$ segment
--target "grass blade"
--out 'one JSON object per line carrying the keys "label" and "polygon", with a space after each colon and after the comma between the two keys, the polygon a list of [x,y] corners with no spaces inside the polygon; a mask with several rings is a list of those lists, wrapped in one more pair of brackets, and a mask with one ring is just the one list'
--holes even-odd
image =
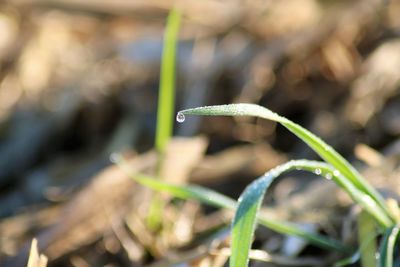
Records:
{"label": "grass blade", "polygon": [[350,265],[356,263],[360,258],[360,251],[358,250],[349,257],[343,259],[339,261],[334,264],[334,267],[341,267]]}
{"label": "grass blade", "polygon": [[227,116],[253,116],[275,121],[281,124],[297,136],[313,149],[318,155],[333,166],[362,192],[366,193],[372,201],[377,203],[379,209],[380,209],[378,221],[385,227],[393,226],[394,222],[382,197],[378,194],[376,190],[366,182],[354,167],[353,167],[338,153],[334,149],[312,133],[306,129],[283,117],[261,106],[253,104],[228,104],[230,105],[209,106],[183,110],[178,113],[177,117],[184,118],[185,115],[210,115],[214,116],[218,115]]}
{"label": "grass blade", "polygon": [[394,249],[397,240],[399,236],[399,234],[400,226],[395,226],[387,230],[381,243],[380,252],[380,257],[379,261],[380,263],[379,267],[393,267]]}
{"label": "grass blade", "polygon": [[[175,185],[161,181],[144,175],[133,173],[125,160],[119,155],[113,154],[112,159],[124,172],[141,185],[148,187],[154,190],[167,192],[178,198],[187,199],[193,199],[212,206],[226,209],[235,210],[237,206],[236,201],[219,193],[203,187],[187,185],[183,186]],[[296,236],[304,239],[317,246],[325,249],[343,252],[348,252],[352,250],[340,241],[305,231],[296,224],[285,221],[270,218],[263,214],[259,214],[258,219],[259,223],[264,226],[279,233],[283,234]]]}
{"label": "grass blade", "polygon": [[378,262],[377,261],[375,254],[377,250],[376,239],[378,235],[376,226],[376,222],[373,219],[370,214],[366,213],[366,211],[361,211],[357,218],[358,232],[358,237],[361,256],[361,266],[366,267],[376,267]]}
{"label": "grass blade", "polygon": [[231,248],[230,267],[241,267],[248,266],[249,254],[256,224],[257,215],[265,192],[271,183],[280,173],[274,174],[268,172],[265,176],[255,181],[248,186],[242,194],[238,201],[239,203],[232,224],[232,241]]}
{"label": "grass blade", "polygon": [[[161,64],[161,68],[159,94],[157,112],[157,120],[155,144],[156,149],[160,154],[157,171],[158,173],[162,165],[166,147],[172,135],[175,97],[175,64],[177,40],[181,18],[181,14],[179,10],[175,8],[171,10],[167,20],[165,31]],[[153,199],[148,212],[147,225],[154,230],[160,226],[161,222],[161,214],[163,207],[162,200],[156,196]]]}
{"label": "grass blade", "polygon": [[363,197],[364,193],[360,191],[349,183],[346,184],[346,179],[340,174],[330,165],[322,162],[303,160],[294,160],[284,164],[283,164],[269,171],[264,175],[251,183],[244,191],[239,198],[239,202],[232,225],[232,246],[231,244],[232,255],[230,259],[230,267],[243,267],[248,265],[249,253],[256,225],[256,221],[261,204],[266,191],[270,184],[280,175],[285,172],[293,170],[305,170],[325,177],[329,179],[333,179],[336,183],[342,184],[350,192],[352,197],[357,199]]}
{"label": "grass blade", "polygon": [[177,9],[172,9],[168,17],[163,46],[163,51],[162,55],[160,84],[158,104],[157,117],[156,144],[156,148],[160,153],[164,153],[166,145],[172,135],[175,97],[175,66],[176,50],[177,38],[180,26],[181,16],[181,12]]}

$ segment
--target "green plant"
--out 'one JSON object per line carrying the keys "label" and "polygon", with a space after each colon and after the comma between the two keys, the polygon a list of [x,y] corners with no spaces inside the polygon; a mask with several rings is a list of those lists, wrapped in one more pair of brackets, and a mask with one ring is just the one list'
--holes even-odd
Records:
{"label": "green plant", "polygon": [[[181,11],[175,8],[171,10],[167,20],[164,37],[162,57],[161,62],[160,79],[159,94],[157,112],[157,122],[156,131],[155,146],[159,154],[159,159],[157,169],[157,176],[159,176],[167,145],[172,135],[173,127],[175,91],[175,64],[177,42],[181,19]],[[151,229],[157,229],[161,222],[161,213],[163,205],[163,201],[156,195],[151,202],[147,223]]]}
{"label": "green plant", "polygon": [[383,199],[375,189],[367,183],[354,167],[349,164],[342,156],[318,137],[299,125],[263,107],[252,104],[232,104],[228,105],[212,106],[189,109],[181,111],[177,114],[177,120],[182,123],[185,119],[185,115],[240,116],[253,116],[275,121],[281,124],[301,139],[323,159],[328,163],[309,161],[298,161],[294,164],[290,162],[286,164],[279,166],[252,182],[244,191],[239,198],[239,202],[232,225],[232,239],[230,265],[232,267],[240,267],[247,266],[249,258],[249,253],[259,211],[262,199],[266,190],[272,181],[283,172],[293,169],[300,169],[313,172],[326,178],[331,179],[351,196],[353,200],[357,203],[376,220],[383,229],[392,229],[382,244],[383,248],[380,249],[381,257],[380,262],[381,266],[389,267],[393,266],[393,250],[394,244],[398,236],[398,227],[393,227],[395,224],[395,220],[390,213]]}
{"label": "green plant", "polygon": [[176,54],[177,38],[180,26],[181,16],[181,12],[177,9],[172,9],[167,19],[167,24],[165,32],[161,65],[159,97],[158,101],[157,116],[156,138],[155,145],[160,154],[165,153],[166,146],[172,136],[174,112],[175,86],[175,69],[176,61],[175,63]]}
{"label": "green plant", "polygon": [[375,220],[371,216],[371,215],[364,211],[361,211],[357,218],[358,232],[359,248],[361,265],[364,267],[377,267],[377,261],[375,253],[377,250],[376,239],[378,235],[377,230],[376,224]]}
{"label": "green plant", "polygon": [[[396,242],[399,237],[400,226],[396,225],[387,229],[384,235],[383,241],[382,242],[380,248],[379,266],[386,266],[390,267],[395,265],[393,265],[393,260],[394,250]],[[399,263],[397,261],[396,265],[397,267]]]}
{"label": "green plant", "polygon": [[[240,116],[253,116],[275,121],[281,124],[301,139],[319,155],[325,162],[301,160],[290,161],[271,170],[261,177],[252,182],[241,195],[238,202],[218,193],[199,186],[180,186],[167,183],[159,179],[136,173],[131,173],[129,166],[120,156],[114,155],[113,160],[137,182],[158,191],[166,191],[176,197],[187,199],[194,199],[213,206],[235,210],[232,226],[232,239],[230,263],[230,267],[243,267],[248,265],[250,248],[257,222],[264,226],[283,234],[293,235],[303,238],[311,243],[326,249],[344,252],[354,252],[349,247],[334,239],[305,231],[295,224],[270,218],[260,211],[261,202],[267,189],[274,179],[283,173],[293,170],[309,171],[333,181],[350,195],[352,199],[362,207],[377,223],[385,233],[379,249],[379,266],[386,267],[393,267],[393,252],[399,233],[399,229],[384,200],[374,188],[367,183],[355,168],[331,147],[324,142],[318,137],[299,125],[263,107],[252,104],[230,104],[232,105],[210,106],[184,110],[178,113],[176,118],[178,122],[184,122],[185,115]],[[181,14],[175,9],[169,14],[166,30],[162,60],[159,101],[158,106],[156,140],[156,148],[160,156],[159,167],[162,163],[167,144],[172,134],[172,122],[174,102],[176,43]],[[361,258],[366,259],[365,253],[375,249],[368,239],[360,239],[364,244],[366,248],[364,252],[361,247],[350,257],[339,262],[334,266],[342,266],[353,263]],[[153,204],[150,213],[157,216],[149,216],[150,225],[156,225],[158,220],[162,204],[156,199]],[[370,221],[362,219],[360,225],[368,228],[360,229],[360,233],[374,228]]]}
{"label": "green plant", "polygon": [[[225,208],[231,210],[235,210],[237,207],[237,203],[232,199],[219,193],[200,186],[190,185],[181,186],[168,183],[147,175],[139,174],[132,172],[129,165],[119,154],[113,154],[112,159],[124,172],[141,185],[151,188],[154,190],[167,192],[175,197],[183,199],[193,199],[212,206],[220,208]],[[296,236],[304,239],[315,245],[325,249],[338,251],[341,252],[347,252],[352,249],[345,245],[340,241],[303,230],[300,226],[286,221],[270,218],[265,214],[262,213],[258,215],[257,219],[260,224],[279,233]],[[291,166],[296,166],[296,161],[293,161],[287,164]]]}

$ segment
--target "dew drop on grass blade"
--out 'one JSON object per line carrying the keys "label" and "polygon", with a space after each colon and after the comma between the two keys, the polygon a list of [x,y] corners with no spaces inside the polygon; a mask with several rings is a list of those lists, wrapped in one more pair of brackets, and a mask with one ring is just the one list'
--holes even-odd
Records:
{"label": "dew drop on grass blade", "polygon": [[254,234],[258,214],[264,196],[267,189],[274,180],[280,175],[285,172],[293,170],[304,170],[310,172],[315,173],[325,178],[328,174],[333,177],[334,168],[328,164],[320,162],[303,160],[294,160],[284,164],[283,164],[267,172],[266,174],[252,182],[243,192],[239,198],[238,205],[232,224],[232,241],[231,248],[230,267],[244,267],[248,265],[250,249]]}
{"label": "dew drop on grass blade", "polygon": [[[275,121],[281,124],[302,140],[328,163],[332,164],[337,171],[334,175],[341,174],[362,192],[364,192],[371,200],[377,204],[372,208],[375,209],[374,215],[381,225],[388,228],[394,224],[394,220],[391,216],[385,203],[382,197],[372,186],[367,183],[353,166],[337,152],[318,137],[306,129],[295,123],[261,106],[253,104],[227,104],[229,105],[208,106],[183,110],[179,112],[185,115],[234,116],[253,116]],[[363,207],[372,202],[365,198]]]}
{"label": "dew drop on grass blade", "polygon": [[[232,210],[236,209],[237,205],[236,201],[226,196],[212,190],[200,186],[190,185],[181,186],[168,183],[145,175],[134,173],[130,168],[126,160],[118,154],[113,154],[110,159],[115,163],[130,177],[137,182],[154,190],[167,192],[176,197],[184,199],[193,199],[212,206],[220,208],[224,208]],[[260,224],[272,230],[282,234],[292,235],[306,240],[312,244],[325,249],[338,251],[341,252],[347,252],[352,249],[337,240],[317,234],[306,231],[296,224],[276,219],[270,218],[264,214],[259,214],[258,219]]]}

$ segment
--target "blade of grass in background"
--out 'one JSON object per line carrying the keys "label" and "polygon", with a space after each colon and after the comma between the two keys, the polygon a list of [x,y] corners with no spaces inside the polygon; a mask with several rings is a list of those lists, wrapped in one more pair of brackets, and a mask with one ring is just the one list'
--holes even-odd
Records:
{"label": "blade of grass in background", "polygon": [[341,267],[350,265],[355,263],[359,261],[360,257],[360,251],[358,250],[349,257],[343,259],[339,261],[334,264],[334,267]]}
{"label": "blade of grass in background", "polygon": [[357,218],[358,232],[358,237],[361,256],[361,266],[366,267],[376,267],[377,265],[376,253],[377,249],[376,238],[378,235],[375,222],[369,213],[364,212],[366,211],[361,211]]}
{"label": "blade of grass in background", "polygon": [[[343,183],[343,179],[342,175],[338,175],[334,168],[330,165],[322,162],[303,160],[294,160],[287,163],[280,165],[266,173],[266,174],[252,182],[244,191],[239,198],[239,203],[232,224],[232,237],[230,265],[232,267],[243,267],[248,265],[249,254],[256,226],[256,219],[266,190],[273,181],[281,174],[293,170],[302,170],[311,172],[329,179],[333,179],[337,183]],[[354,194],[364,195],[365,194],[354,187],[350,190]],[[359,198],[361,196],[355,196],[355,198]]]}
{"label": "blade of grass in background", "polygon": [[[170,13],[168,17],[164,36],[162,57],[161,61],[160,80],[157,114],[157,121],[155,145],[157,150],[159,153],[159,159],[157,171],[159,173],[161,167],[167,145],[172,135],[174,121],[175,89],[176,48],[177,44],[177,39],[180,26],[181,16],[181,12],[175,8],[170,11]],[[155,196],[150,205],[147,220],[147,225],[154,230],[158,228],[161,223],[161,214],[163,207],[162,201],[159,197]]]}
{"label": "blade of grass in background", "polygon": [[158,103],[157,116],[156,141],[156,148],[160,153],[164,153],[168,142],[172,135],[173,125],[175,98],[175,82],[176,54],[177,38],[180,26],[181,17],[181,13],[177,8],[172,9],[168,17],[165,32],[161,64],[160,83]]}
{"label": "blade of grass in background", "polygon": [[209,106],[190,109],[180,111],[177,115],[177,120],[181,122],[185,120],[185,115],[210,115],[215,116],[219,115],[226,116],[253,116],[275,121],[283,125],[307,144],[327,162],[331,164],[335,167],[337,172],[339,172],[345,177],[347,181],[351,183],[362,192],[365,193],[364,198],[359,200],[363,203],[359,203],[365,208],[372,204],[374,212],[373,216],[378,220],[380,224],[386,228],[392,226],[394,222],[383,199],[376,190],[365,181],[355,168],[350,165],[342,156],[318,137],[306,129],[283,117],[261,106],[253,104],[228,104],[230,105]]}
{"label": "blade of grass in background", "polygon": [[[137,182],[154,190],[167,192],[178,198],[187,199],[193,199],[215,207],[224,208],[232,210],[236,210],[237,202],[230,198],[209,189],[198,186],[189,186],[191,185],[180,186],[171,184],[143,175],[133,173],[125,160],[119,154],[113,154],[112,161],[114,162],[128,175]],[[286,221],[268,218],[266,215],[260,214],[258,217],[260,224],[279,233],[283,234],[296,236],[304,239],[317,246],[330,250],[334,250],[342,252],[348,252],[352,249],[345,245],[341,242],[334,239],[305,231],[297,225]]]}

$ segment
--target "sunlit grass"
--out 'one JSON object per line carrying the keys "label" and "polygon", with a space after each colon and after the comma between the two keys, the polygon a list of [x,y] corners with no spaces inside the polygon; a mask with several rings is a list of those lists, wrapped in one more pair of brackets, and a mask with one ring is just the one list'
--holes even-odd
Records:
{"label": "sunlit grass", "polygon": [[180,27],[181,17],[181,12],[177,9],[172,9],[167,19],[167,23],[165,31],[161,64],[160,77],[160,83],[157,113],[157,118],[156,139],[155,146],[160,153],[164,153],[167,145],[172,135],[173,125],[175,113],[174,114],[175,96],[175,79],[177,40]]}
{"label": "sunlit grass", "polygon": [[[386,267],[399,266],[399,262],[397,261],[396,265],[394,265],[394,257],[395,245],[398,238],[399,240],[400,230],[400,226],[398,225],[397,225],[388,229],[387,229],[380,247],[379,260],[379,267]],[[397,254],[398,256],[398,252],[397,250]]]}
{"label": "sunlit grass", "polygon": [[[200,186],[192,185],[187,185],[183,186],[171,184],[149,176],[132,172],[129,165],[120,155],[114,154],[112,159],[127,175],[140,184],[154,190],[166,192],[177,198],[186,199],[193,199],[212,206],[220,208],[224,208],[235,211],[237,207],[237,202],[234,200],[226,196],[214,191]],[[348,252],[352,249],[341,242],[337,240],[303,230],[299,225],[289,222],[281,220],[270,218],[264,214],[260,213],[256,218],[260,224],[279,233],[296,236],[324,249],[333,250],[341,252]],[[294,161],[289,164],[292,167],[296,166],[296,161]]]}
{"label": "sunlit grass", "polygon": [[[217,207],[230,209],[235,211],[232,226],[232,237],[230,267],[247,267],[250,256],[250,251],[257,223],[265,226],[279,233],[301,237],[313,244],[326,249],[339,251],[347,255],[353,253],[353,255],[339,262],[336,266],[342,266],[356,262],[361,257],[361,261],[365,267],[376,265],[376,260],[372,263],[368,259],[368,254],[377,249],[366,241],[366,238],[360,238],[360,242],[366,244],[365,249],[359,248],[354,251],[337,240],[302,230],[298,225],[289,222],[272,219],[259,212],[266,191],[272,182],[283,173],[292,170],[300,170],[312,172],[334,182],[368,213],[368,220],[359,220],[359,234],[363,235],[371,230],[375,236],[381,230],[386,231],[379,250],[379,266],[386,267],[393,267],[394,248],[399,235],[399,229],[383,198],[360,174],[348,161],[318,137],[301,126],[263,107],[252,104],[232,104],[226,105],[201,107],[180,111],[176,118],[178,122],[183,122],[186,115],[237,116],[253,116],[278,122],[302,140],[322,158],[325,162],[301,160],[291,161],[276,167],[254,181],[245,189],[237,202],[223,195],[203,187],[195,186],[181,186],[170,184],[160,180],[140,174],[130,173],[129,167],[121,157],[114,157],[115,162],[137,182],[158,191],[165,191],[176,197],[187,199],[193,199]],[[169,141],[172,136],[175,92],[176,47],[181,17],[179,10],[175,9],[169,13],[165,33],[161,67],[160,89],[158,102],[157,123],[155,146],[161,157],[157,167],[159,171]],[[151,206],[149,220],[151,225],[157,224],[162,206],[156,198]],[[379,228],[373,228],[370,218],[375,220]]]}
{"label": "sunlit grass", "polygon": [[376,267],[377,265],[376,253],[377,249],[376,240],[378,235],[377,230],[377,226],[371,215],[365,212],[366,211],[361,211],[357,219],[358,233],[358,238],[360,246],[360,257],[361,263],[363,267]]}
{"label": "sunlit grass", "polygon": [[[157,122],[156,131],[155,146],[159,154],[159,159],[157,168],[158,176],[162,167],[166,149],[173,133],[175,96],[175,78],[176,58],[177,42],[181,19],[181,11],[175,8],[171,10],[167,20],[164,37],[162,57],[161,61],[160,80],[157,113]],[[147,219],[147,225],[152,229],[157,229],[161,223],[161,215],[164,204],[160,197],[154,196],[150,205],[149,212]]]}
{"label": "sunlit grass", "polygon": [[376,218],[383,226],[387,227],[391,226],[394,222],[389,213],[387,207],[382,198],[373,187],[368,184],[354,167],[330,146],[315,135],[299,125],[275,113],[264,107],[253,104],[229,104],[231,105],[208,106],[184,110],[179,112],[178,114],[187,115],[201,115],[216,116],[220,115],[225,116],[252,116],[275,121],[281,124],[302,140],[311,148],[323,159],[329,163],[360,191],[365,193],[366,199],[363,201],[366,207],[371,203],[370,198],[375,203],[374,206],[379,206],[372,212],[376,214]]}
{"label": "sunlit grass", "polygon": [[350,197],[375,219],[382,229],[393,229],[382,244],[383,248],[380,249],[381,263],[385,257],[384,265],[380,266],[393,267],[393,250],[396,238],[398,237],[398,230],[396,227],[392,228],[395,224],[395,220],[391,215],[387,206],[382,196],[370,185],[366,181],[352,165],[331,147],[315,135],[299,125],[263,107],[252,104],[231,104],[229,105],[209,106],[190,109],[180,111],[177,115],[177,120],[183,122],[186,115],[231,116],[253,116],[275,121],[281,124],[302,140],[320,156],[326,163],[307,161],[298,161],[293,165],[293,161],[279,166],[268,172],[263,176],[257,179],[248,186],[240,196],[238,205],[232,225],[232,238],[230,264],[231,267],[244,267],[248,265],[249,253],[256,225],[256,220],[262,200],[266,190],[272,181],[283,172],[295,168],[313,172],[335,182],[340,187],[350,195]]}

